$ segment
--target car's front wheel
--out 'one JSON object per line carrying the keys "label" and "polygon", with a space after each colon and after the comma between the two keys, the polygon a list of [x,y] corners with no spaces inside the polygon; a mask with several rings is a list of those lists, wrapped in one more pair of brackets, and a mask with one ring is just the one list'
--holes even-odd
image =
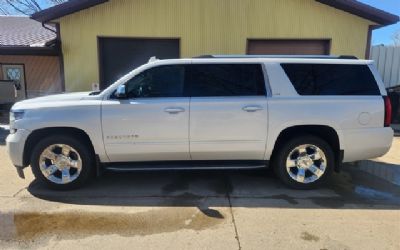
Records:
{"label": "car's front wheel", "polygon": [[285,144],[279,148],[274,156],[273,165],[275,172],[284,183],[290,187],[297,189],[310,189],[315,188],[326,182],[331,174],[334,167],[334,154],[330,145],[326,142],[318,137],[307,135],[291,139]]}
{"label": "car's front wheel", "polygon": [[31,165],[32,171],[37,180],[42,183],[53,189],[66,190],[77,188],[81,186],[87,182],[93,172],[93,154],[87,145],[76,138],[72,137],[54,135],[42,139],[34,148],[31,157]]}

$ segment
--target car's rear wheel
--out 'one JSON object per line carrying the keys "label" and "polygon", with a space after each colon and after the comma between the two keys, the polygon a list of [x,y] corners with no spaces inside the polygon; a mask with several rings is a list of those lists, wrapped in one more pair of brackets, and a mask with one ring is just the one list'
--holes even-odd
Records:
{"label": "car's rear wheel", "polygon": [[273,163],[274,171],[283,182],[291,188],[300,189],[310,189],[315,188],[327,182],[328,179],[331,174],[334,167],[334,154],[330,145],[326,142],[318,137],[308,135],[302,136],[290,140],[279,148],[274,156]]}
{"label": "car's rear wheel", "polygon": [[93,154],[86,144],[73,137],[59,136],[55,135],[43,139],[34,147],[31,158],[31,165],[33,173],[38,181],[53,189],[64,190],[74,189],[83,186],[89,179],[93,171]]}

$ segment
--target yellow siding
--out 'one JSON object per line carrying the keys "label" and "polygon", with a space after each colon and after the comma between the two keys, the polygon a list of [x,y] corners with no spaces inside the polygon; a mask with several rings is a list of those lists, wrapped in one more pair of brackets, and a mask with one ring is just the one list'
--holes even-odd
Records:
{"label": "yellow siding", "polygon": [[144,37],[174,37],[181,39],[181,57],[189,57],[204,54],[246,54],[246,43],[248,38],[320,38],[332,39],[331,54],[353,54],[363,59],[365,53],[368,27],[372,22],[322,4],[318,3],[313,0],[110,0],[109,2],[78,12],[60,19],[61,34],[63,45],[66,85],[67,91],[90,90],[91,83],[99,81],[97,49],[97,36]]}

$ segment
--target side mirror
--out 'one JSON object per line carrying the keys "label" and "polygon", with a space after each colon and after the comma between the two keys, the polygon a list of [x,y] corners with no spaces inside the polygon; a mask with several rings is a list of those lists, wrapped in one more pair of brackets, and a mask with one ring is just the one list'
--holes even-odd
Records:
{"label": "side mirror", "polygon": [[121,84],[123,85],[119,85],[115,93],[115,96],[119,99],[127,98],[126,88],[125,84]]}

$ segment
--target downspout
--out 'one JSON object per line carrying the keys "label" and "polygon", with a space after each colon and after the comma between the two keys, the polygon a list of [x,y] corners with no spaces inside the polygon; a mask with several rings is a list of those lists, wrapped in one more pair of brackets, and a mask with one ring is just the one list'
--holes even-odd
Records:
{"label": "downspout", "polygon": [[50,31],[57,35],[57,32],[47,27],[43,21],[42,23],[41,23],[43,28],[45,28],[45,29]]}
{"label": "downspout", "polygon": [[46,22],[41,22],[43,28],[52,32],[55,34],[56,34],[56,49],[58,53],[59,59],[60,69],[61,87],[61,92],[65,92],[65,84],[64,65],[63,55],[62,51],[61,42],[60,27],[58,23],[54,23],[55,25],[55,31],[52,29],[47,27],[45,23]]}
{"label": "downspout", "polygon": [[373,30],[383,27],[380,25],[369,25],[368,28],[367,40],[366,47],[365,55],[365,59],[370,59],[371,48],[372,38],[372,34]]}

